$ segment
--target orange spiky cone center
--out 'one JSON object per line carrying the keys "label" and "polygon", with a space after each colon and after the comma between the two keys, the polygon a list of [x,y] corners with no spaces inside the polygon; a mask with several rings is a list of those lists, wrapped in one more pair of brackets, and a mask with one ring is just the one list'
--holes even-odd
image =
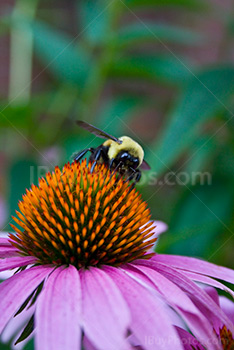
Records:
{"label": "orange spiky cone center", "polygon": [[224,350],[234,350],[234,339],[232,334],[230,330],[229,331],[225,325],[220,329],[220,337],[222,348]]}
{"label": "orange spiky cone center", "polygon": [[138,192],[130,187],[129,183],[111,171],[104,165],[97,164],[92,174],[91,170],[91,164],[86,165],[86,161],[79,163],[66,164],[62,171],[56,167],[53,173],[47,173],[45,178],[40,179],[38,186],[32,185],[31,189],[26,192],[19,204],[18,218],[13,218],[19,227],[12,225],[17,235],[10,234],[10,238],[13,245],[19,249],[23,255],[31,255],[36,257],[41,264],[73,264],[78,268],[106,264],[115,266],[141,258],[150,258],[153,254],[147,254],[148,249],[155,243],[156,239],[151,237],[154,233],[150,217],[150,213],[146,203],[141,198]]}

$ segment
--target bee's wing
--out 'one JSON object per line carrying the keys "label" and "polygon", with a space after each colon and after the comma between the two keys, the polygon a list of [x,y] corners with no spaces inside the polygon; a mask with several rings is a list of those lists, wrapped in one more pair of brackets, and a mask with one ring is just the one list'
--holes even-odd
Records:
{"label": "bee's wing", "polygon": [[83,121],[79,120],[75,122],[79,125],[79,126],[93,134],[101,138],[108,139],[110,139],[120,144],[122,143],[122,141],[115,137],[109,134],[94,126]]}
{"label": "bee's wing", "polygon": [[151,168],[148,163],[144,160],[143,160],[142,164],[140,166],[141,169],[146,170],[150,170]]}

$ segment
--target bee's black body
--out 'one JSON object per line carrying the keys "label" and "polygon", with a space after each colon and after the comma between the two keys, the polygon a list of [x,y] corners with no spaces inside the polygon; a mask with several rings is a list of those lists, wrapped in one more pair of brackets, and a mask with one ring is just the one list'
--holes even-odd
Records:
{"label": "bee's black body", "polygon": [[143,160],[144,154],[143,150],[140,145],[128,137],[124,136],[118,139],[91,125],[82,121],[77,121],[78,125],[100,137],[107,139],[105,142],[96,148],[88,148],[81,151],[74,156],[74,161],[79,161],[87,152],[91,152],[89,159],[89,161],[93,162],[91,169],[93,171],[97,163],[103,163],[107,165],[111,170],[116,171],[122,176],[126,177],[126,180],[133,180],[135,183],[139,181],[141,177],[141,172],[138,168],[140,166],[145,169],[150,169],[147,163]]}
{"label": "bee's black body", "polygon": [[107,165],[111,169],[118,172],[120,174],[126,176],[128,180],[133,180],[133,178],[136,183],[140,180],[141,176],[141,172],[137,167],[139,164],[139,160],[135,157],[131,156],[128,152],[124,151],[120,152],[116,158],[109,159],[108,154],[109,146],[104,146],[103,144],[95,148],[89,148],[82,151],[75,155],[74,160],[79,161],[88,151],[92,153],[89,158],[89,161],[93,163],[91,170],[92,172],[97,162],[98,163],[103,163]]}

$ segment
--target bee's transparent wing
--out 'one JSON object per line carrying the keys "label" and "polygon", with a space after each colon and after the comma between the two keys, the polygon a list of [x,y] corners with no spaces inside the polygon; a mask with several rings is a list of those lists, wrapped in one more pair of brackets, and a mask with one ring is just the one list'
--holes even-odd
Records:
{"label": "bee's transparent wing", "polygon": [[80,120],[79,120],[75,122],[82,128],[97,136],[101,138],[108,139],[110,139],[120,144],[122,143],[122,141],[115,137],[96,127],[90,124]]}

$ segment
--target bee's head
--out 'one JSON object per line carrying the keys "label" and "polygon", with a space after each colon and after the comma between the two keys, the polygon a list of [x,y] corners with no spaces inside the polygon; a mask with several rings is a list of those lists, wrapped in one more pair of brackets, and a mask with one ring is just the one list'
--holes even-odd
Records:
{"label": "bee's head", "polygon": [[136,169],[139,165],[139,158],[132,155],[127,151],[122,151],[117,155],[116,160],[116,161],[121,162],[123,167],[131,168]]}

